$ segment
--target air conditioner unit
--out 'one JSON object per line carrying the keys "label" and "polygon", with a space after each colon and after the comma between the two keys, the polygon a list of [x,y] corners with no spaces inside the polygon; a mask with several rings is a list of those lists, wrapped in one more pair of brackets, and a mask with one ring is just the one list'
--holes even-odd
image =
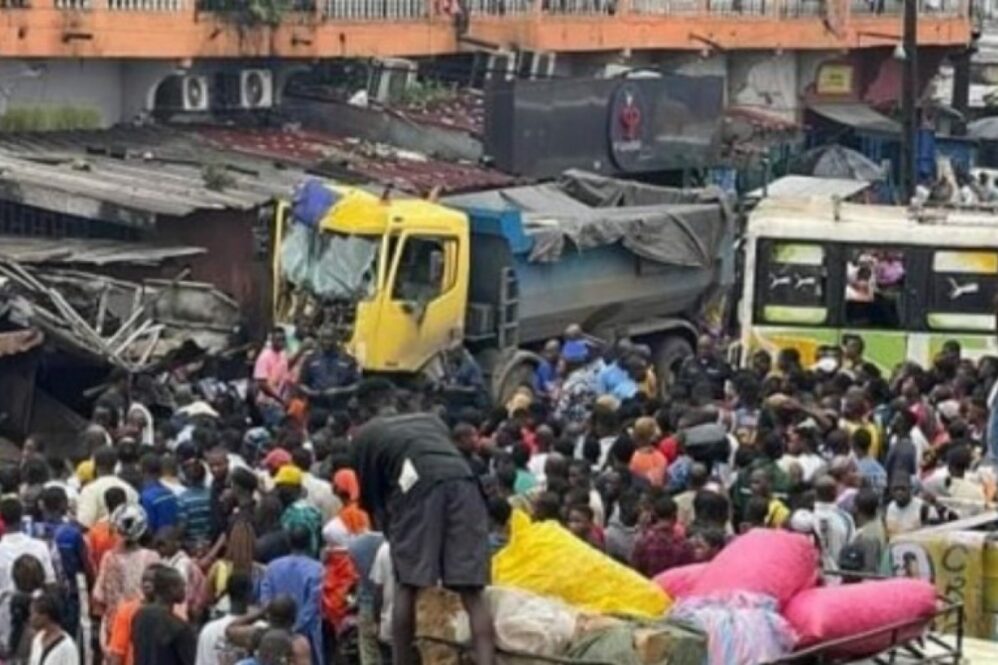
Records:
{"label": "air conditioner unit", "polygon": [[367,90],[369,99],[384,104],[400,98],[405,90],[409,88],[416,82],[418,67],[417,63],[410,60],[395,58],[373,60],[369,76]]}
{"label": "air conditioner unit", "polygon": [[534,62],[534,67],[530,78],[551,78],[554,76],[556,61],[556,53],[552,52],[540,52],[535,55]]}
{"label": "air conditioner unit", "polygon": [[240,106],[245,109],[265,109],[273,106],[273,76],[271,70],[259,69],[248,69],[240,71]]}
{"label": "air conditioner unit", "polygon": [[516,56],[513,52],[498,51],[490,54],[486,62],[485,81],[500,80],[513,80],[516,70]]}
{"label": "air conditioner unit", "polygon": [[549,78],[553,76],[555,63],[555,53],[532,51],[520,51],[517,72],[518,77],[531,80]]}
{"label": "air conditioner unit", "polygon": [[184,75],[181,80],[181,101],[182,107],[185,112],[205,112],[209,110],[209,94],[208,77],[200,75]]}

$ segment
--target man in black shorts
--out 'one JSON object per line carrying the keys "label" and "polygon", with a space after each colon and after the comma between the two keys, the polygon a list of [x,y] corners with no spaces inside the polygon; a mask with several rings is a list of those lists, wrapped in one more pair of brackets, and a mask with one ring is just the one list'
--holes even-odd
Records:
{"label": "man in black shorts", "polygon": [[369,379],[360,384],[356,398],[371,420],[359,430],[354,445],[362,506],[371,514],[387,536],[397,582],[392,617],[393,663],[399,665],[414,663],[415,603],[418,589],[440,585],[459,593],[470,620],[476,664],[494,664],[493,624],[482,592],[490,580],[489,522],[485,499],[478,481],[465,459],[451,441],[448,429],[437,416],[426,413],[398,414],[395,410],[395,392],[391,383],[382,379]]}

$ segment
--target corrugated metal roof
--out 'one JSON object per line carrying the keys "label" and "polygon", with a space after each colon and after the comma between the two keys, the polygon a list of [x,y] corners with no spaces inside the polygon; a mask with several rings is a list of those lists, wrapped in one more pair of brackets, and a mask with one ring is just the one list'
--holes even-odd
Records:
{"label": "corrugated metal roof", "polygon": [[99,219],[142,227],[154,225],[156,215],[181,217],[200,210],[250,210],[277,198],[287,198],[308,173],[317,173],[335,180],[392,187],[419,195],[439,185],[448,193],[510,185],[515,181],[504,173],[475,164],[446,162],[386,145],[289,128],[186,127],[122,127],[110,130],[0,135],[0,198],[79,217]]}
{"label": "corrugated metal roof", "polygon": [[122,263],[152,265],[171,259],[175,259],[203,254],[205,248],[189,246],[174,246],[164,247],[145,243],[98,239],[29,237],[0,235],[0,257],[28,264],[65,264],[98,266]]}
{"label": "corrugated metal roof", "polygon": [[755,190],[746,195],[750,198],[779,198],[784,197],[799,198],[822,197],[829,199],[835,195],[844,199],[852,196],[868,188],[871,183],[865,181],[845,179],[828,178],[799,175],[788,175],[769,183],[765,189],[761,188]]}
{"label": "corrugated metal roof", "polygon": [[215,150],[194,132],[162,128],[123,128],[98,132],[60,132],[27,135],[9,134],[0,137],[0,197],[67,214],[140,225],[151,223],[154,215],[182,216],[203,209],[251,209],[280,196],[287,196],[304,176],[304,171],[284,168],[264,160],[253,160]]}
{"label": "corrugated metal roof", "polygon": [[439,185],[446,194],[513,185],[517,180],[503,172],[467,162],[448,162],[415,152],[396,148],[386,144],[335,136],[313,131],[285,131],[265,129],[205,128],[200,131],[217,148],[261,158],[285,161],[292,164],[307,165],[310,169],[337,179],[369,181],[381,185],[390,185],[409,193],[422,194]]}

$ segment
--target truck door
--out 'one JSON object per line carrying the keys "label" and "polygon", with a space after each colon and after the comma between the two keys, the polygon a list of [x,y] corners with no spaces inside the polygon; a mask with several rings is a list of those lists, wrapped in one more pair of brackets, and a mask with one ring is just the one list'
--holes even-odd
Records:
{"label": "truck door", "polygon": [[390,269],[388,283],[389,295],[385,298],[379,324],[378,355],[382,360],[381,365],[390,371],[417,372],[438,353],[460,342],[462,338],[467,295],[467,275],[461,278],[459,265],[461,242],[458,236],[426,235],[404,232],[398,237]]}

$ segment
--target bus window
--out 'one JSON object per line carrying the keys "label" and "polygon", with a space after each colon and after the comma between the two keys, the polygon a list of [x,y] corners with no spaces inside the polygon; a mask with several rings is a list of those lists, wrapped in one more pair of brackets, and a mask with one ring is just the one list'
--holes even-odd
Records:
{"label": "bus window", "polygon": [[764,323],[807,325],[820,325],[826,322],[828,315],[825,299],[826,273],[825,264],[825,250],[821,245],[797,243],[773,243],[764,262],[766,274],[759,274],[762,319]]}
{"label": "bus window", "polygon": [[998,253],[990,252],[941,250],[933,254],[931,281],[928,303],[927,324],[932,330],[956,330],[992,332],[995,326],[995,298],[998,293]]}
{"label": "bus window", "polygon": [[906,274],[903,253],[895,250],[858,248],[847,252],[845,291],[845,326],[852,328],[860,327],[879,328],[897,328],[901,321],[900,310]]}

